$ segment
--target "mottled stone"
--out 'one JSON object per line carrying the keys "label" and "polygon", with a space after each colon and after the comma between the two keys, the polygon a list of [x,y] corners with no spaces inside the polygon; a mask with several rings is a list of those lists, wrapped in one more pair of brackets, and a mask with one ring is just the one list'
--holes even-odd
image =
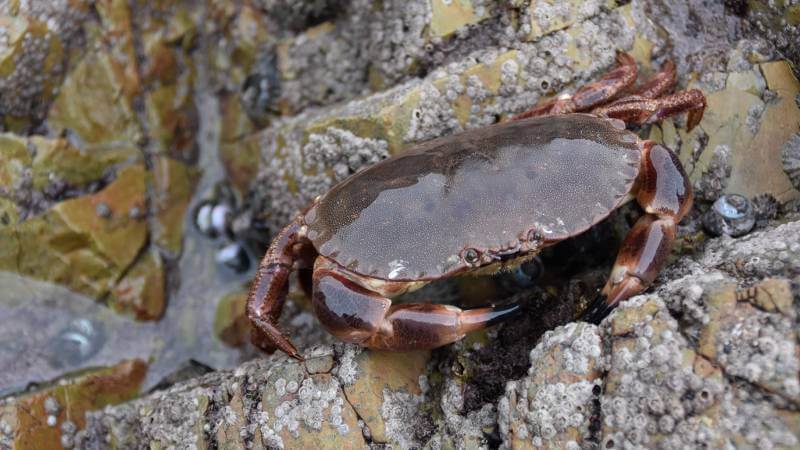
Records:
{"label": "mottled stone", "polygon": [[6,129],[21,131],[40,121],[59,89],[64,76],[64,72],[75,47],[80,41],[81,24],[88,18],[89,2],[76,0],[67,2],[5,2],[0,5],[0,16],[2,48],[0,52],[0,95],[4,100],[0,106],[0,114]]}
{"label": "mottled stone", "polygon": [[54,139],[37,136],[27,138],[9,133],[0,135],[0,191],[2,195],[18,205],[23,217],[39,214],[56,202],[93,190],[100,183],[105,183],[115,170],[125,165],[137,162],[141,158],[136,148],[122,146],[118,147],[91,146],[84,149],[77,148],[66,139],[59,138]]}
{"label": "mottled stone", "polygon": [[165,270],[160,253],[150,250],[145,253],[141,254],[137,260],[117,283],[109,293],[108,302],[110,307],[120,313],[131,315],[138,320],[157,320],[161,318],[165,311],[167,304],[167,297],[165,275]]}
{"label": "mottled stone", "polygon": [[637,297],[619,306],[618,313],[641,308],[657,311],[644,314],[628,314],[639,319],[631,323],[632,329],[628,334],[611,337],[611,353],[606,369],[605,387],[601,399],[602,423],[602,445],[606,448],[636,445],[657,445],[667,448],[684,448],[699,445],[719,448],[725,440],[725,435],[720,429],[719,402],[726,385],[719,370],[702,361],[688,345],[678,329],[676,321],[668,314],[662,300],[655,298]]}
{"label": "mottled stone", "polygon": [[[125,268],[132,262],[145,242],[147,233],[145,224],[142,220],[130,217],[129,212],[133,207],[141,207],[145,204],[144,197],[145,193],[144,166],[134,165],[120,171],[115,181],[96,194],[65,201],[54,206],[52,211],[62,219],[68,227],[77,233],[86,235],[90,244],[96,248],[98,252],[118,267]],[[107,205],[111,213],[106,217],[96,215],[96,206],[101,203]]]}
{"label": "mottled stone", "polygon": [[356,374],[355,378],[352,382],[344,384],[344,391],[348,400],[369,429],[373,440],[384,443],[391,442],[386,423],[392,419],[382,414],[382,406],[385,400],[400,391],[406,395],[421,395],[419,377],[424,373],[425,365],[430,357],[430,353],[425,351],[415,352],[399,353],[372,351],[360,352],[354,361]]}
{"label": "mottled stone", "polygon": [[526,17],[530,22],[523,29],[528,31],[527,40],[537,39],[546,34],[563,29],[573,24],[587,19],[599,13],[604,8],[613,8],[617,2],[613,0],[598,0],[582,1],[574,0],[560,1],[547,0],[543,1],[530,1],[527,6]]}
{"label": "mottled stone", "polygon": [[277,441],[287,448],[360,448],[363,444],[363,438],[357,423],[356,413],[343,393],[338,379],[329,374],[308,374],[301,363],[293,360],[285,360],[272,368],[268,375],[261,399],[261,408],[266,413],[260,431],[265,446]]}
{"label": "mottled stone", "polygon": [[[680,157],[695,187],[696,195],[701,199],[713,201],[723,192],[740,194],[750,198],[763,194],[770,194],[783,203],[800,197],[800,191],[795,190],[781,163],[782,146],[797,132],[797,125],[800,121],[800,108],[794,99],[800,92],[800,85],[793,75],[790,67],[784,60],[757,65],[746,71],[720,74],[725,80],[724,87],[716,92],[704,86],[708,102],[708,107],[699,126],[689,134],[680,129],[677,134],[665,128],[670,126],[669,121],[661,126],[664,130],[663,141],[674,148],[680,148]],[[698,153],[699,141],[706,141],[703,146]],[[678,137],[682,145],[676,145]]]}
{"label": "mottled stone", "polygon": [[72,186],[85,186],[94,181],[102,179],[109,170],[122,165],[139,161],[141,157],[137,149],[133,147],[117,146],[91,146],[85,149],[78,149],[65,139],[50,139],[39,136],[32,136],[28,141],[28,146],[34,154],[31,163],[34,189],[42,190],[55,179],[60,180]]}
{"label": "mottled stone", "polygon": [[220,299],[217,305],[216,313],[214,323],[214,334],[225,343],[232,346],[240,346],[245,344],[249,340],[250,332],[250,325],[245,313],[247,298],[247,292],[243,291],[229,294]]}
{"label": "mottled stone", "polygon": [[126,78],[124,65],[105,52],[101,51],[85,56],[67,76],[48,114],[48,123],[51,130],[56,134],[68,131],[76,134],[81,141],[90,144],[138,143],[142,137],[142,132],[134,111],[131,81]]}
{"label": "mottled stone", "polygon": [[602,385],[600,361],[603,355],[600,336],[596,327],[581,323],[573,323],[546,333],[540,342],[530,353],[531,366],[525,379],[508,382],[506,392],[498,404],[500,432],[510,449],[554,449],[581,445],[589,434],[589,428],[594,411],[593,402],[598,398]]}
{"label": "mottled stone", "polygon": [[255,182],[258,173],[260,161],[260,139],[255,135],[251,135],[250,137],[234,142],[221,143],[219,155],[232,184],[242,194],[248,193],[251,183]]}
{"label": "mottled stone", "polygon": [[702,329],[699,337],[698,352],[722,367],[727,374],[745,379],[760,386],[769,391],[785,396],[796,403],[800,403],[800,363],[795,328],[795,311],[789,306],[793,300],[788,280],[769,280],[748,289],[739,290],[733,285],[709,293],[706,301],[709,312],[709,319],[706,327]]}
{"label": "mottled stone", "polygon": [[305,359],[304,363],[306,370],[309,374],[330,373],[333,368],[335,363],[333,351],[328,347],[317,347],[305,353]]}
{"label": "mottled stone", "polygon": [[150,230],[153,242],[172,256],[180,254],[184,229],[186,213],[199,176],[197,171],[178,161],[167,157],[155,157],[147,179],[149,186],[149,206],[155,219],[150,224]]}
{"label": "mottled stone", "polygon": [[[95,298],[100,298],[107,293],[122,274],[135,260],[147,238],[146,224],[140,219],[130,218],[128,212],[133,207],[142,207],[145,203],[144,167],[135,164],[120,171],[115,181],[98,193],[61,202],[42,215],[10,227],[0,227],[0,269],[62,284]],[[97,204],[106,204],[110,210],[110,215],[103,217],[97,214]]]}
{"label": "mottled stone", "polygon": [[[57,448],[66,447],[62,442],[73,442],[77,432],[86,426],[85,413],[129,400],[138,394],[147,370],[147,365],[140,360],[124,361],[110,368],[97,369],[69,378],[58,384],[33,393],[14,398],[0,405],[0,422],[7,424],[14,436],[14,448]],[[0,445],[4,445],[1,437]]]}
{"label": "mottled stone", "polygon": [[480,2],[474,2],[470,0],[431,0],[430,32],[432,37],[447,37],[466,26],[476,24],[485,19],[490,17],[486,7]]}
{"label": "mottled stone", "polygon": [[219,449],[230,450],[243,450],[246,448],[244,438],[245,436],[240,432],[246,425],[248,419],[241,391],[237,389],[222,412],[222,418],[218,424],[215,431],[215,439],[219,444]]}

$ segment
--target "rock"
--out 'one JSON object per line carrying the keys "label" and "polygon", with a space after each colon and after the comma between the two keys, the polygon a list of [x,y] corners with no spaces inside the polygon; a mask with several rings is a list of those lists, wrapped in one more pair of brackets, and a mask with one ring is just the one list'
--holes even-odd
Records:
{"label": "rock", "polygon": [[429,352],[392,353],[388,352],[360,352],[351,363],[353,367],[340,366],[338,376],[343,382],[346,397],[368,429],[373,441],[381,443],[392,443],[406,449],[413,435],[413,418],[403,415],[404,404],[410,401],[421,401],[423,393],[420,386],[420,377],[424,377],[425,365],[429,358]]}
{"label": "rock", "polygon": [[338,378],[330,373],[307,373],[302,363],[282,358],[250,362],[233,372],[217,372],[174,386],[166,391],[154,393],[161,401],[155,405],[146,398],[119,409],[108,409],[88,416],[89,422],[81,444],[92,445],[100,436],[111,433],[111,441],[123,446],[135,443],[165,447],[172,445],[176,447],[218,445],[227,448],[244,448],[246,442],[257,448],[317,448],[362,448],[365,442],[356,414],[344,395]]}
{"label": "rock", "polygon": [[[135,260],[147,238],[146,225],[141,219],[130,219],[128,212],[132,208],[145,205],[144,167],[135,164],[120,171],[116,180],[98,193],[61,202],[42,215],[11,226],[0,227],[0,269],[62,284],[95,298],[103,297]],[[107,205],[111,212],[109,217],[100,217],[96,211],[96,206],[101,203]]]}
{"label": "rock", "polygon": [[166,288],[165,271],[160,253],[152,250],[140,256],[134,264],[116,284],[109,294],[108,302],[113,310],[133,316],[138,320],[157,320],[162,317],[166,308],[167,295]]}
{"label": "rock", "polygon": [[717,90],[711,85],[702,85],[708,100],[708,107],[699,126],[690,133],[674,130],[669,120],[660,125],[661,134],[655,128],[650,138],[659,140],[680,151],[680,158],[694,184],[696,197],[713,202],[723,193],[736,193],[750,198],[763,194],[773,195],[783,203],[800,197],[800,192],[792,187],[790,180],[781,163],[781,149],[797,130],[797,124],[800,119],[800,108],[794,99],[800,92],[800,85],[786,62],[778,61],[758,65],[747,71],[719,74],[725,81],[724,88]]}
{"label": "rock", "polygon": [[65,379],[56,385],[14,398],[0,401],[0,446],[11,448],[72,448],[81,438],[81,432],[86,426],[86,414],[110,405],[121,403],[136,396],[147,372],[147,365],[140,360],[124,361],[113,367],[92,370],[86,373]]}
{"label": "rock", "polygon": [[89,17],[89,3],[81,0],[72,2],[33,2],[29,3],[7,2],[0,6],[0,20],[3,29],[2,38],[3,49],[0,55],[0,87],[0,95],[4,100],[0,106],[0,115],[5,129],[21,131],[41,121],[60,86],[73,49],[80,43],[81,24]]}
{"label": "rock", "polygon": [[89,144],[138,143],[142,138],[142,131],[134,113],[134,80],[130,80],[126,75],[125,65],[118,61],[109,53],[101,51],[88,55],[68,74],[48,114],[47,122],[52,131],[57,134],[68,131],[76,134],[81,141]]}
{"label": "rock", "polygon": [[150,202],[149,206],[154,218],[150,228],[153,242],[171,256],[176,258],[181,252],[185,218],[192,195],[194,191],[198,176],[196,170],[189,167],[185,164],[168,157],[155,157],[153,161],[153,166],[148,175],[149,196]]}
{"label": "rock", "polygon": [[[729,238],[713,240],[695,262],[684,262],[681,269],[691,271],[689,275],[674,267],[670,276],[674,278],[657,288],[657,294],[638,296],[622,304],[601,324],[595,352],[608,351],[608,357],[588,366],[595,373],[605,373],[597,382],[597,431],[585,423],[570,436],[571,442],[557,441],[562,448],[576,447],[588,440],[599,442],[603,448],[637,445],[664,448],[683,448],[703,445],[714,448],[736,445],[773,446],[796,446],[800,435],[793,423],[797,416],[789,405],[797,403],[798,369],[798,347],[793,327],[796,322],[796,310],[790,306],[794,294],[787,279],[768,279],[751,288],[737,289],[735,276],[718,263],[723,261],[741,265],[779,240],[781,246],[799,245],[795,234],[800,228],[800,223],[795,222],[736,241]],[[552,438],[561,439],[560,428],[542,428],[542,422],[548,420],[547,407],[565,404],[556,398],[542,406],[525,399],[537,398],[518,386],[541,386],[535,381],[553,369],[561,378],[575,372],[564,364],[581,360],[569,354],[553,353],[552,342],[568,342],[575,350],[575,323],[547,333],[531,355],[531,369],[527,378],[509,383],[506,395],[500,400],[499,419],[506,445],[516,448],[548,446]],[[771,403],[765,397],[744,393],[753,391],[742,383],[752,383],[785,399]],[[776,271],[766,269],[771,275],[796,276],[800,271],[794,262],[789,262]],[[592,408],[592,396],[587,393],[583,400],[586,408]],[[560,378],[543,385],[553,390],[556,385]],[[779,254],[771,253],[766,259],[781,261]],[[720,286],[719,279],[730,281],[728,287]],[[679,323],[672,314],[685,318]]]}
{"label": "rock", "polygon": [[794,188],[800,190],[800,133],[796,133],[784,144],[782,152],[782,161],[784,170],[791,182]]}
{"label": "rock", "polygon": [[590,434],[592,416],[597,415],[596,406],[602,386],[600,361],[603,355],[600,336],[596,327],[582,323],[573,323],[545,334],[530,356],[531,364],[527,379],[508,382],[506,392],[498,404],[498,418],[500,431],[509,447],[515,449],[552,448],[579,448]]}
{"label": "rock", "polygon": [[0,193],[17,205],[17,210],[24,218],[39,214],[57,202],[94,192],[98,185],[104,184],[113,173],[120,168],[139,161],[139,153],[136,149],[122,146],[117,148],[95,147],[87,149],[78,149],[66,139],[52,139],[36,136],[25,138],[14,134],[7,133],[0,135]]}
{"label": "rock", "polygon": [[[678,331],[677,322],[669,315],[662,301],[641,297],[625,303],[619,311],[642,308],[655,309],[654,313],[639,315],[639,319],[631,322],[632,330],[628,333],[606,340],[611,347],[606,379],[600,403],[602,413],[601,446],[607,448],[634,445],[659,445],[669,448],[682,448],[700,445],[716,448],[723,446],[725,435],[719,431],[719,410],[716,405],[722,395],[724,387],[720,371],[696,355]],[[615,315],[609,319],[613,324]]]}
{"label": "rock", "polygon": [[598,14],[605,8],[613,8],[618,2],[602,0],[582,1],[566,0],[568,1],[539,3],[531,2],[525,6],[525,2],[515,2],[527,10],[530,23],[523,25],[523,30],[529,30],[526,38],[531,41],[547,34],[560,30]]}
{"label": "rock", "polygon": [[448,37],[464,27],[477,24],[491,16],[484,6],[472,1],[462,2],[453,2],[445,0],[433,0],[431,4],[430,33],[432,37],[437,38]]}
{"label": "rock", "polygon": [[214,324],[214,333],[225,343],[232,346],[240,346],[248,342],[250,334],[250,325],[245,313],[247,297],[247,292],[243,291],[229,294],[218,301]]}
{"label": "rock", "polygon": [[733,285],[711,292],[706,302],[710,318],[700,334],[698,349],[702,355],[718,364],[729,376],[740,377],[763,388],[800,404],[800,381],[798,377],[800,362],[796,353],[796,313],[790,304],[792,298],[789,281],[781,279],[768,279],[753,287],[739,290]]}

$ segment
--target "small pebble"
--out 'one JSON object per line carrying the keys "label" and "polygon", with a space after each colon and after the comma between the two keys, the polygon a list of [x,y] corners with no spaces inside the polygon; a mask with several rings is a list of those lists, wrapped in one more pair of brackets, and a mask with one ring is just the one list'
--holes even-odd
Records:
{"label": "small pebble", "polygon": [[100,217],[105,218],[110,218],[112,214],[112,210],[111,209],[106,203],[102,202],[101,202],[96,205],[95,210],[96,214]]}
{"label": "small pebble", "polygon": [[67,448],[72,448],[74,443],[73,439],[70,435],[66,434],[63,434],[60,439],[60,440],[62,447]]}
{"label": "small pebble", "polygon": [[47,397],[44,402],[44,408],[46,413],[51,414],[56,414],[60,411],[60,406],[56,398],[52,397]]}
{"label": "small pebble", "polygon": [[128,216],[130,219],[134,220],[138,220],[143,218],[144,217],[144,213],[143,208],[142,208],[138,206],[133,206],[133,207],[129,209]]}

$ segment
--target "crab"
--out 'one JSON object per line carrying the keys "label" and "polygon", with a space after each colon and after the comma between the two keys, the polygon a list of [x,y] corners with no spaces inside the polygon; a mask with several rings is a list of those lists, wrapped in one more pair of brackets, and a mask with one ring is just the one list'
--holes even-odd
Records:
{"label": "crab", "polygon": [[402,351],[435,348],[457,341],[470,332],[501,322],[521,312],[519,303],[463,310],[449,305],[423,303],[392,304],[392,298],[439,279],[464,274],[489,274],[527,262],[544,248],[584,232],[632,198],[645,210],[625,238],[605,286],[582,318],[598,323],[617,303],[647,289],[668,257],[678,223],[691,207],[693,199],[691,185],[676,155],[665,146],[637,137],[625,125],[653,123],[671,115],[688,111],[687,128],[693,128],[701,119],[706,103],[702,92],[695,89],[669,94],[676,82],[675,65],[669,62],[649,80],[636,88],[637,66],[630,54],[618,53],[618,67],[571,95],[563,95],[504,122],[425,142],[346,178],[314,201],[276,236],[260,264],[248,297],[247,314],[252,324],[252,342],[267,353],[279,349],[298,360],[303,357],[277,325],[288,291],[290,274],[296,270],[304,290],[310,294],[313,309],[323,327],[340,340],[375,349]]}

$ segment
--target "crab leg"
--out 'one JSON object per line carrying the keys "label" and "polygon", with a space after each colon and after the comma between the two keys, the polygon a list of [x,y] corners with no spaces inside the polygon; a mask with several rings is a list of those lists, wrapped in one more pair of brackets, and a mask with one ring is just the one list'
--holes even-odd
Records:
{"label": "crab leg", "polygon": [[701,121],[706,105],[705,95],[699,89],[690,89],[660,98],[649,98],[639,95],[635,95],[622,98],[607,105],[596,108],[591,112],[596,115],[620,119],[627,123],[641,124],[654,123],[673,115],[688,111],[687,129],[691,130]]}
{"label": "crab leg", "polygon": [[637,95],[646,98],[654,99],[662,96],[670,92],[677,82],[677,73],[675,64],[669,59],[663,66],[661,70],[631,92],[631,95]]}
{"label": "crab leg", "polygon": [[579,89],[575,94],[558,96],[557,98],[536,106],[516,116],[511,120],[517,120],[537,116],[572,113],[578,111],[583,111],[602,104],[608,102],[635,82],[638,74],[636,63],[632,56],[628,53],[620,52],[617,56],[618,67],[605,74],[602,78]]}
{"label": "crab leg", "polygon": [[596,115],[620,119],[627,123],[644,124],[657,122],[667,117],[688,111],[687,129],[692,130],[702,118],[706,105],[705,97],[700,90],[692,89],[665,96],[677,83],[677,75],[674,63],[668,61],[660,71],[640,86],[632,90],[631,94],[610,102],[635,82],[637,74],[637,66],[632,56],[626,53],[618,53],[617,58],[619,66],[597,81],[584,86],[572,95],[566,94],[532,108],[525,112],[513,117],[512,121],[531,117],[589,111]]}
{"label": "crab leg", "polygon": [[269,354],[277,348],[297,359],[302,359],[298,351],[285,335],[278,329],[277,324],[288,292],[289,276],[294,267],[298,265],[308,267],[316,252],[302,234],[299,217],[282,230],[272,243],[261,262],[249,293],[247,305],[247,314],[253,326],[251,336],[252,343]]}
{"label": "crab leg", "polygon": [[318,267],[314,273],[314,296],[312,301],[317,317],[328,331],[342,340],[375,349],[401,351],[436,348],[460,340],[466,333],[488,327],[513,315],[520,310],[517,304],[501,307],[492,307],[464,310],[446,305],[419,303],[392,305],[389,299],[362,287],[333,270]]}
{"label": "crab leg", "polygon": [[644,291],[653,281],[669,255],[676,232],[677,224],[691,207],[693,197],[690,182],[676,156],[668,148],[650,141],[644,141],[642,165],[638,181],[637,201],[647,213],[637,221],[624,240],[608,280],[601,294],[589,307],[583,316],[584,320],[597,323],[619,302]]}

